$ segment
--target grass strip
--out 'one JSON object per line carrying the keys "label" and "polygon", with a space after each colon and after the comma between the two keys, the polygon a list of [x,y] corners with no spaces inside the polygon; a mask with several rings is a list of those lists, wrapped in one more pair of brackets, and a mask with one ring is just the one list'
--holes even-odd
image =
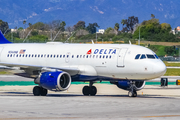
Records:
{"label": "grass strip", "polygon": [[180,63],[176,62],[170,63],[172,62],[162,61],[164,62],[166,66],[173,67],[180,67]]}
{"label": "grass strip", "polygon": [[164,76],[180,76],[180,69],[171,68],[167,68],[167,70]]}

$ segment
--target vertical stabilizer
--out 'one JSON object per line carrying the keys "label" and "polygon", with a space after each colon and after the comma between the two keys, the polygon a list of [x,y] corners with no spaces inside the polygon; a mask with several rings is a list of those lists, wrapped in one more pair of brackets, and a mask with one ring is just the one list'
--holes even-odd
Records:
{"label": "vertical stabilizer", "polygon": [[0,44],[5,44],[12,43],[8,41],[4,36],[0,30]]}

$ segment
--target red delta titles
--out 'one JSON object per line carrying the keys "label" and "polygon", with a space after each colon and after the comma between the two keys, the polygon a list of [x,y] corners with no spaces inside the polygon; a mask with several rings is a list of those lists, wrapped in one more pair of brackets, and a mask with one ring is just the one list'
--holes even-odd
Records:
{"label": "red delta titles", "polygon": [[92,53],[92,49],[90,49],[87,53],[87,54],[91,54]]}
{"label": "red delta titles", "polygon": [[[116,49],[95,49],[93,53],[94,54],[116,54]],[[88,54],[92,54],[92,49],[91,49],[86,53]]]}

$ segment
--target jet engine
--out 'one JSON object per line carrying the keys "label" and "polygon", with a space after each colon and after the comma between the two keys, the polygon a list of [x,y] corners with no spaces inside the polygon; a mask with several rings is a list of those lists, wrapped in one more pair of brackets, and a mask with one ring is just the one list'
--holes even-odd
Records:
{"label": "jet engine", "polygon": [[[120,81],[119,81],[115,83],[117,86],[118,87],[125,90],[130,90],[130,81],[124,80]],[[134,85],[134,89],[137,91],[143,89],[145,85],[145,81],[132,81],[135,82]]]}
{"label": "jet engine", "polygon": [[64,91],[68,89],[70,87],[71,83],[71,77],[69,73],[61,71],[58,71],[54,72],[44,72],[40,74],[38,78],[33,81],[37,84],[38,84],[44,88],[52,91]]}

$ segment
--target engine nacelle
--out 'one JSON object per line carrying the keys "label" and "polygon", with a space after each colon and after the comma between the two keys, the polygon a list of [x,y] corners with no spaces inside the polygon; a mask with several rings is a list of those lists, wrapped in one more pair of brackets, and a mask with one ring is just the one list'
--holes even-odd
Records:
{"label": "engine nacelle", "polygon": [[[124,80],[120,81],[119,81],[115,84],[120,88],[126,90],[130,90],[130,81]],[[134,89],[137,91],[143,89],[145,85],[145,81],[134,81],[135,83]]]}
{"label": "engine nacelle", "polygon": [[37,84],[38,84],[44,88],[49,89],[47,90],[58,91],[62,91],[66,90],[70,87],[71,83],[71,76],[69,75],[70,74],[62,71],[58,71],[54,72],[45,72],[41,73],[37,79],[36,78],[34,82]]}

